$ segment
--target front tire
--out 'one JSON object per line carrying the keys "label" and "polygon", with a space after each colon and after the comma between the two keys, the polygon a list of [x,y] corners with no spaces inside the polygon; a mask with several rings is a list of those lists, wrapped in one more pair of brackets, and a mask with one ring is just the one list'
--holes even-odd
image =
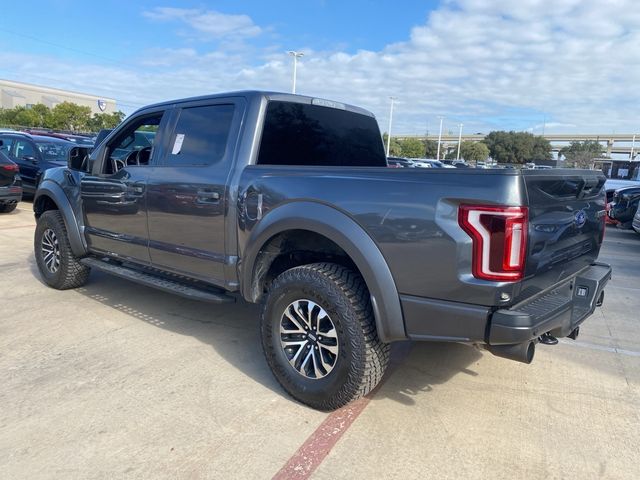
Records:
{"label": "front tire", "polygon": [[360,275],[340,265],[328,263],[317,263],[293,268],[286,271],[276,278],[269,290],[262,314],[261,327],[263,349],[268,363],[277,380],[290,395],[303,403],[320,410],[333,410],[367,394],[380,382],[388,363],[390,346],[380,341],[377,334],[368,290]]}
{"label": "front tire", "polygon": [[45,283],[54,288],[62,290],[80,287],[86,283],[90,272],[90,268],[80,263],[78,258],[74,255],[71,249],[64,220],[59,210],[50,210],[43,213],[38,219],[34,237],[34,252],[38,268]]}

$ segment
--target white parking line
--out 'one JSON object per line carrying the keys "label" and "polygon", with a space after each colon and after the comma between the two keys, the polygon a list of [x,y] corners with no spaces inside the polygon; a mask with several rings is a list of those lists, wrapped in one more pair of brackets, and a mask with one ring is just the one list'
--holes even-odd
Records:
{"label": "white parking line", "polygon": [[578,341],[572,341],[560,339],[560,344],[570,345],[588,349],[604,351],[612,353],[617,353],[623,355],[635,357],[640,357],[640,351],[635,351],[622,349],[614,347],[610,347]]}

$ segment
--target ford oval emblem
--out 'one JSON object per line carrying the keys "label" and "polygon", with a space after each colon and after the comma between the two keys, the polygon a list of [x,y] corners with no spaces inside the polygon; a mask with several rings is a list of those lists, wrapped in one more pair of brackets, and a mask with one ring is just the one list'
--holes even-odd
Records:
{"label": "ford oval emblem", "polygon": [[575,225],[577,228],[581,228],[585,225],[586,221],[586,216],[585,211],[581,210],[574,213],[574,221]]}

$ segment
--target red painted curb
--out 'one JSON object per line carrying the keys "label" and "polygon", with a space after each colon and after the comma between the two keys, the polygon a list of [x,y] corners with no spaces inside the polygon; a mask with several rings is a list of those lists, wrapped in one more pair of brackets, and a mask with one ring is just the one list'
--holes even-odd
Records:
{"label": "red painted curb", "polygon": [[309,478],[330,452],[343,435],[355,421],[368,405],[371,399],[389,376],[408,355],[411,345],[407,342],[396,351],[397,355],[393,357],[383,380],[370,394],[351,403],[331,413],[307,439],[280,470],[274,475],[273,480],[297,480]]}

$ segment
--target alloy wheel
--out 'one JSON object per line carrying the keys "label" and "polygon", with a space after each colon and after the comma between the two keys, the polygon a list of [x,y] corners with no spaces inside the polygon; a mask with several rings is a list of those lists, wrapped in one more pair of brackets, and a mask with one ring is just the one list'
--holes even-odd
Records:
{"label": "alloy wheel", "polygon": [[337,334],[334,323],[324,309],[312,300],[300,299],[289,304],[282,315],[280,323],[280,333],[281,345],[290,364],[298,373],[309,379],[320,379],[329,374],[335,367],[339,353]]}
{"label": "alloy wheel", "polygon": [[60,266],[60,249],[57,236],[52,229],[49,228],[44,231],[41,242],[41,250],[42,256],[45,266],[50,273],[56,273]]}

